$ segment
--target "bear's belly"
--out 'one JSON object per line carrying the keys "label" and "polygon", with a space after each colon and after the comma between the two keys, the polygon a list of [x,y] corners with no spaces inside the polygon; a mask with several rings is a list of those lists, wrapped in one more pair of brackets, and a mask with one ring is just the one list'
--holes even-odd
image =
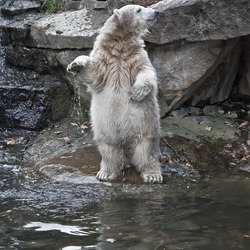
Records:
{"label": "bear's belly", "polygon": [[138,103],[130,100],[130,97],[127,90],[121,93],[115,93],[111,91],[102,93],[94,94],[92,98],[91,109],[91,113],[92,125],[94,133],[94,139],[98,141],[99,140],[104,140],[108,143],[119,143],[125,140],[130,140],[131,138],[140,137],[144,134],[149,132],[149,124],[152,124],[152,118],[150,114],[150,110],[146,110],[145,111],[146,107],[144,103]]}

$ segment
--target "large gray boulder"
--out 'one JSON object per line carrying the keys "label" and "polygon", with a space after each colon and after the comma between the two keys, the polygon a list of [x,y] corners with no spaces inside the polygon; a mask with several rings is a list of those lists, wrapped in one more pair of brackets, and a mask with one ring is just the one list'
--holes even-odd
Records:
{"label": "large gray boulder", "polygon": [[148,51],[153,64],[157,71],[159,80],[161,99],[165,100],[165,105],[162,105],[162,114],[163,114],[175,108],[179,108],[185,101],[190,101],[190,104],[195,105],[203,101],[209,101],[211,104],[222,101],[228,98],[231,92],[234,81],[239,67],[240,49],[238,39],[226,41],[210,41],[191,43],[186,43],[171,45],[154,46]]}
{"label": "large gray boulder", "polygon": [[30,38],[36,46],[41,48],[62,49],[75,49],[92,48],[99,29],[108,17],[108,12],[105,11],[101,13],[100,12],[93,14],[93,11],[84,8],[73,12],[65,12],[57,14],[45,16],[40,19],[30,23]]}
{"label": "large gray boulder", "polygon": [[[108,9],[100,10],[94,10],[94,0],[86,0],[82,9],[74,11],[66,11],[52,14],[42,13],[30,13],[24,17],[23,15],[16,15],[7,20],[0,17],[0,28],[2,29],[3,33],[2,43],[6,45],[13,44],[17,44],[22,46],[49,49],[81,49],[92,48],[94,42],[99,30],[108,17],[109,13]],[[2,7],[2,11],[6,12],[6,9],[13,8],[13,4]],[[20,11],[23,10],[20,6]]]}
{"label": "large gray boulder", "polygon": [[190,0],[186,1],[178,0],[164,0],[152,6],[161,12],[157,21],[153,26],[150,33],[146,39],[153,44],[149,50],[151,59],[157,71],[159,78],[162,113],[163,114],[181,106],[186,102],[192,105],[202,104],[202,102],[212,104],[226,100],[230,95],[239,72],[240,64],[245,64],[239,88],[241,94],[248,95],[249,91],[248,68],[249,51],[245,42],[244,51],[244,61],[240,61],[242,46],[242,37],[250,34],[250,2],[247,0],[231,1],[227,0]]}
{"label": "large gray boulder", "polygon": [[153,6],[161,12],[157,21],[151,30],[151,34],[148,36],[147,40],[154,43],[161,44],[183,41],[191,41],[224,40],[250,34],[250,0],[194,0],[164,0]]}

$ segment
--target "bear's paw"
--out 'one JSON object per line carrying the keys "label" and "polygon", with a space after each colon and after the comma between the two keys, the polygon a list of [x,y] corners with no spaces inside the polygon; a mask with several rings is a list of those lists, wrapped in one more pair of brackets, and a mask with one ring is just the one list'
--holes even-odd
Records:
{"label": "bear's paw", "polygon": [[141,176],[142,177],[144,182],[147,183],[161,183],[163,182],[163,178],[161,174],[162,173],[142,173]]}
{"label": "bear's paw", "polygon": [[107,171],[100,170],[97,174],[96,177],[99,181],[110,181],[116,178],[117,176],[118,175]]}
{"label": "bear's paw", "polygon": [[87,56],[80,56],[78,57],[72,62],[67,66],[67,71],[71,73],[79,73],[87,64],[89,60],[89,57]]}
{"label": "bear's paw", "polygon": [[151,89],[146,85],[140,85],[134,84],[131,89],[130,92],[130,96],[131,100],[139,102],[143,101],[149,94],[151,91]]}

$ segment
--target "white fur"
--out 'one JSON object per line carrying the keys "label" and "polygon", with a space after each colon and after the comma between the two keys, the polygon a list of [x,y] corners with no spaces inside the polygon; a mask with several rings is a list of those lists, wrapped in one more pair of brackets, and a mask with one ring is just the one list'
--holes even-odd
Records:
{"label": "white fur", "polygon": [[155,20],[157,15],[156,11],[136,5],[127,5],[119,10],[115,10],[113,15],[107,20],[95,42],[94,47],[89,57],[85,56],[77,57],[72,63],[68,65],[67,70],[71,72],[80,72],[81,76],[85,77],[85,84],[87,84],[92,95],[91,110],[90,110],[95,141],[102,156],[101,168],[97,175],[98,179],[104,181],[111,180],[121,173],[123,165],[130,163],[133,164],[140,173],[145,182],[156,183],[162,183],[162,178],[159,160],[159,138],[160,126],[159,109],[157,99],[157,80],[155,71],[144,48],[144,43],[141,37],[147,32],[148,25]]}

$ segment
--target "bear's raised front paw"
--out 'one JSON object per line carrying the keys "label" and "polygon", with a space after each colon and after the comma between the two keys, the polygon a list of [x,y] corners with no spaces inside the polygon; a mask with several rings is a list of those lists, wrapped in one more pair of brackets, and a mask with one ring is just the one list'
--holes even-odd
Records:
{"label": "bear's raised front paw", "polygon": [[144,85],[135,85],[137,84],[133,85],[130,91],[130,96],[131,100],[140,102],[141,101],[151,92],[151,90],[148,86]]}
{"label": "bear's raised front paw", "polygon": [[71,73],[78,73],[86,66],[90,59],[88,56],[78,56],[76,59],[67,66],[67,71]]}
{"label": "bear's raised front paw", "polygon": [[116,174],[105,171],[100,170],[97,174],[96,177],[99,181],[110,181],[116,178],[117,176]]}
{"label": "bear's raised front paw", "polygon": [[83,65],[80,65],[76,62],[74,61],[70,63],[67,67],[67,71],[71,73],[78,73],[82,70],[80,69],[83,69]]}
{"label": "bear's raised front paw", "polygon": [[147,183],[161,183],[163,182],[163,178],[161,174],[162,173],[144,173],[140,175],[142,176],[140,177],[142,177],[144,182]]}

